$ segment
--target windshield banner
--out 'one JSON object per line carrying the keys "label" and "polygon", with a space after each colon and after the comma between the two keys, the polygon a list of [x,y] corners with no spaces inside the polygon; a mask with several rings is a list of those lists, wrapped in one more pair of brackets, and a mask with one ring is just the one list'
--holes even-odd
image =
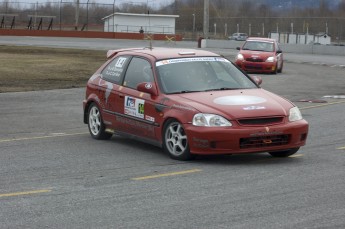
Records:
{"label": "windshield banner", "polygon": [[156,62],[156,67],[168,64],[181,63],[192,62],[209,61],[216,62],[214,61],[226,62],[230,62],[230,61],[224,58],[218,57],[200,57],[196,58],[184,58],[172,59],[164,60]]}

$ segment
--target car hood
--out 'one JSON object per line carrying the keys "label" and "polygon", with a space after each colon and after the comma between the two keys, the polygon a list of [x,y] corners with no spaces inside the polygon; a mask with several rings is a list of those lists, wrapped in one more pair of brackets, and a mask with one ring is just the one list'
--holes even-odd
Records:
{"label": "car hood", "polygon": [[192,107],[200,113],[208,113],[221,115],[230,119],[275,116],[287,116],[290,108],[294,106],[291,102],[279,96],[260,88],[256,89],[232,90],[220,91],[216,91],[192,93],[188,93],[176,95],[175,100],[179,101],[179,103],[185,106]]}
{"label": "car hood", "polygon": [[240,52],[244,57],[245,58],[260,58],[265,60],[269,57],[271,56],[275,56],[274,52],[269,52],[257,51],[245,50],[241,50]]}

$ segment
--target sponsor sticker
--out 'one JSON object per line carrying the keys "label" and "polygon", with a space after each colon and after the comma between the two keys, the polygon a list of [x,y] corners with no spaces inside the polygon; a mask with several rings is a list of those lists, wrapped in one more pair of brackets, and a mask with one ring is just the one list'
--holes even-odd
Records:
{"label": "sponsor sticker", "polygon": [[145,86],[146,89],[151,89],[152,88],[152,84],[150,83],[146,83]]}
{"label": "sponsor sticker", "polygon": [[124,107],[124,113],[128,115],[144,119],[144,107],[145,101],[141,99],[133,98],[135,97],[125,96]]}
{"label": "sponsor sticker", "polygon": [[[266,99],[261,97],[255,96],[240,95],[238,96],[225,96],[219,97],[213,100],[214,103],[221,105],[247,105],[247,107],[251,107],[250,105],[258,104],[266,102]],[[259,107],[263,107],[261,106],[256,106]]]}
{"label": "sponsor sticker", "polygon": [[243,110],[262,110],[267,109],[263,106],[253,106],[255,105],[251,106],[243,107]]}
{"label": "sponsor sticker", "polygon": [[155,120],[155,118],[151,116],[145,115],[145,119],[149,121],[154,122]]}

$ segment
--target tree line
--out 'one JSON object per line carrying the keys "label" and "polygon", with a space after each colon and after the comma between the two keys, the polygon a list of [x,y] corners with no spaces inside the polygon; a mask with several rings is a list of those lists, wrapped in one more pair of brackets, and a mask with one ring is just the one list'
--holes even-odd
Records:
{"label": "tree line", "polygon": [[[334,38],[340,40],[345,40],[345,0],[342,0],[337,7],[331,9],[326,0],[321,0],[318,7],[311,7],[299,8],[295,6],[285,9],[273,8],[262,1],[250,0],[210,0],[209,13],[209,33],[211,37],[218,38],[225,38],[229,35],[235,32],[244,32],[254,36],[267,36],[269,32],[307,33],[314,34],[326,32]],[[48,16],[43,18],[47,24],[47,20],[54,20],[53,29],[103,30],[103,18],[115,12],[153,14],[168,14],[179,15],[176,21],[176,29],[177,33],[182,34],[186,37],[193,37],[202,36],[203,26],[204,4],[204,0],[176,0],[169,5],[155,6],[148,4],[140,4],[126,3],[119,5],[97,3],[95,0],[88,1],[88,3],[80,3],[79,6],[72,2],[67,3],[63,1],[57,2],[36,3],[30,4],[24,2],[5,0],[0,3],[0,19],[3,23],[3,28],[10,25],[13,21],[13,15],[15,15],[15,20],[16,28],[24,28],[28,25],[30,18],[28,15],[34,16],[36,24],[40,15]]]}

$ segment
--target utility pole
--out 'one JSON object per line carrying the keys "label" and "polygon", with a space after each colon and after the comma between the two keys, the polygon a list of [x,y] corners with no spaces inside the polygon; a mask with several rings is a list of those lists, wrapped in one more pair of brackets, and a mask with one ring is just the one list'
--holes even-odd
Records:
{"label": "utility pole", "polygon": [[76,4],[75,19],[75,30],[78,30],[79,18],[79,6],[80,0],[76,0]]}
{"label": "utility pole", "polygon": [[203,30],[204,38],[207,39],[209,38],[209,0],[204,0],[204,15]]}

